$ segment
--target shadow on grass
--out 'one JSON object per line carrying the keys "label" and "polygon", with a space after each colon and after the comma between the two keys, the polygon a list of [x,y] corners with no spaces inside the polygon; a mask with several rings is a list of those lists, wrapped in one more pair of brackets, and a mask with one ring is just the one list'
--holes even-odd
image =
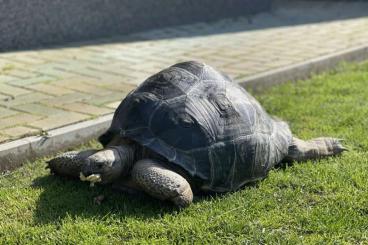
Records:
{"label": "shadow on grass", "polygon": [[[51,175],[47,175],[34,180],[33,184],[33,188],[41,188],[42,191],[36,204],[36,210],[34,214],[34,220],[36,224],[43,224],[59,222],[66,217],[79,218],[86,218],[100,221],[108,217],[110,214],[123,219],[131,217],[141,220],[156,218],[160,218],[165,213],[175,213],[179,210],[169,203],[160,201],[143,194],[133,195],[112,190],[111,186],[96,186],[92,189],[88,184],[76,180],[66,179]],[[94,202],[94,198],[102,194],[105,197],[100,206]]]}
{"label": "shadow on grass", "polygon": [[[111,186],[96,186],[92,188],[86,183],[76,180],[63,178],[51,175],[35,178],[32,184],[33,188],[40,188],[42,191],[36,204],[36,209],[34,215],[34,222],[38,224],[59,223],[66,217],[77,218],[85,218],[100,221],[105,219],[112,215],[120,219],[131,218],[140,220],[159,219],[165,214],[178,214],[180,210],[168,202],[159,201],[144,194],[134,194],[123,193],[112,189]],[[194,203],[199,203],[208,200],[227,197],[230,193],[199,193],[194,198]],[[102,194],[105,198],[100,206],[94,202],[94,198]],[[257,188],[260,181],[248,184],[242,188]]]}

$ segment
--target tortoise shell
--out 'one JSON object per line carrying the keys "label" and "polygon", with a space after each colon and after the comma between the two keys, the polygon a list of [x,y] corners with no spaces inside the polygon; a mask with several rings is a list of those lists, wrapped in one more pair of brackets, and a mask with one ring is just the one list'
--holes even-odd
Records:
{"label": "tortoise shell", "polygon": [[99,140],[105,146],[112,137],[118,135],[132,140],[162,156],[168,160],[169,164],[183,168],[189,175],[202,181],[202,189],[218,192],[234,191],[246,183],[266,177],[269,170],[286,156],[292,137],[288,125],[284,122],[271,118],[254,98],[236,83],[232,82],[230,78],[222,74],[206,64],[191,61],[174,65],[150,77],[124,99],[116,110],[111,127]]}

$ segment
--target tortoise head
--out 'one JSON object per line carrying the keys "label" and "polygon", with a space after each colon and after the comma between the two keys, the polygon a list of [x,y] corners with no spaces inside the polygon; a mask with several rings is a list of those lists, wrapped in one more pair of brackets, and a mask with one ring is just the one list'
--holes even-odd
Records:
{"label": "tortoise head", "polygon": [[124,160],[125,160],[121,155],[120,149],[117,147],[109,147],[94,154],[86,158],[85,162],[81,168],[80,179],[83,181],[90,181],[92,186],[94,182],[99,182],[103,184],[111,183],[112,182],[122,175],[123,170],[125,165]]}

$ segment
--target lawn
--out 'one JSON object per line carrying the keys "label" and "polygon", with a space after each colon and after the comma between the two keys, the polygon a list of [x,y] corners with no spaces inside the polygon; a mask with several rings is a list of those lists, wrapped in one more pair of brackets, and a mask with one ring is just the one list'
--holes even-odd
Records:
{"label": "lawn", "polygon": [[[216,244],[260,243],[265,244],[368,243],[368,62],[357,65],[342,65],[334,71],[316,76],[309,80],[285,84],[260,92],[256,96],[269,113],[288,121],[295,135],[305,139],[321,136],[331,136],[345,139],[350,151],[339,157],[304,163],[273,170],[266,179],[236,192],[218,196],[197,198],[194,204],[184,210],[177,210],[169,204],[160,202],[145,196],[135,196],[113,192],[108,188],[101,187],[89,188],[88,184],[76,181],[69,181],[50,175],[45,168],[45,159],[30,163],[10,174],[0,177],[0,241],[5,244],[40,243],[67,243],[104,244],[129,242],[133,244],[171,244],[175,243]],[[95,205],[92,198],[103,193],[107,199],[100,205]],[[96,141],[82,147],[98,146]]]}

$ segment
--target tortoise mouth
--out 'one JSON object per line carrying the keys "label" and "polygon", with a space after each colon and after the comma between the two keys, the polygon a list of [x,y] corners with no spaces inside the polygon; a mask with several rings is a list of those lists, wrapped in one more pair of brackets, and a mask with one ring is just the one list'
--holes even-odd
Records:
{"label": "tortoise mouth", "polygon": [[95,183],[106,184],[111,183],[121,175],[122,169],[122,163],[121,158],[118,154],[119,152],[114,148],[107,148],[94,154],[86,159],[84,163],[81,167],[80,180],[90,182],[92,187]]}
{"label": "tortoise mouth", "polygon": [[90,182],[90,186],[93,187],[95,183],[103,182],[102,181],[101,174],[91,174],[87,176],[86,176],[81,172],[80,171],[80,176],[79,176],[81,181],[86,181]]}
{"label": "tortoise mouth", "polygon": [[117,179],[121,172],[120,169],[120,164],[117,162],[113,162],[110,167],[109,165],[105,163],[103,164],[99,164],[87,162],[82,168],[79,174],[79,177],[81,181],[85,181],[90,182],[92,187],[95,183],[103,184],[107,184],[112,182],[116,179]]}

